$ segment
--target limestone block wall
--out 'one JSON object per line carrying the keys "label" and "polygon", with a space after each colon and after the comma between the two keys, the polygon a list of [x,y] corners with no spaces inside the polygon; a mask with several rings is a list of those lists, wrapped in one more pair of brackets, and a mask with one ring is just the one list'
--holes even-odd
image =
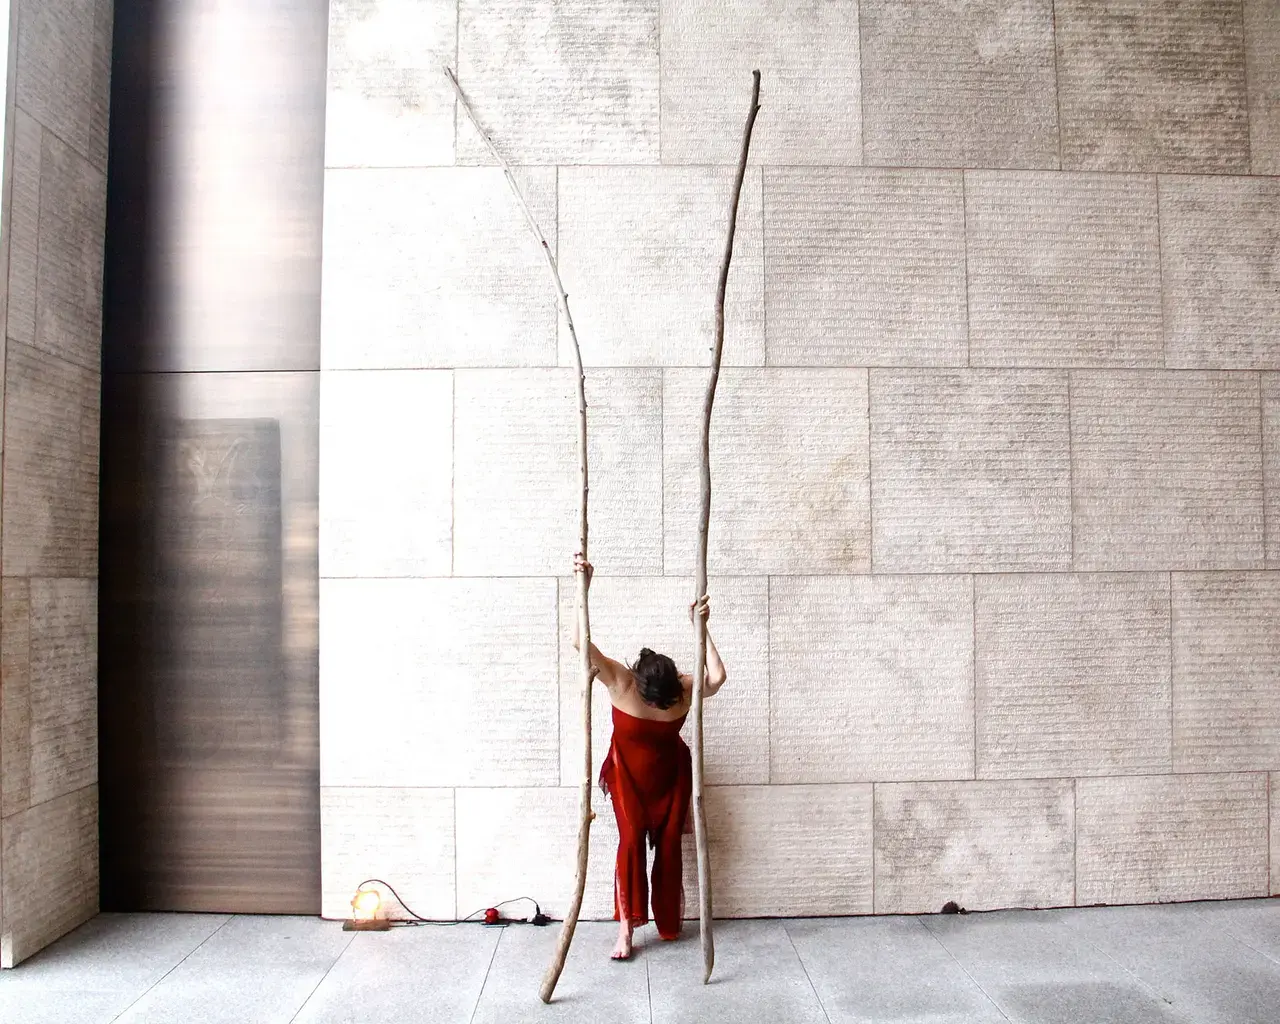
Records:
{"label": "limestone block wall", "polygon": [[97,670],[98,484],[102,268],[105,213],[109,79],[113,6],[110,0],[11,0],[3,198],[3,467],[0,482],[0,966],[11,967],[98,911]]}
{"label": "limestone block wall", "polygon": [[[724,915],[847,914],[1154,901],[1280,893],[1276,787],[1280,757],[1280,19],[1271,0],[871,0],[794,4],[771,0],[332,0],[330,29],[321,384],[321,717],[324,914],[343,916],[355,883],[387,878],[420,914],[448,919],[526,893],[562,912],[572,876],[580,745],[571,650],[576,493],[573,372],[552,293],[520,215],[438,68],[447,60],[518,173],[559,258],[584,349],[591,419],[593,627],[603,650],[630,659],[644,643],[689,664],[699,409],[711,337],[715,279],[752,67],[763,70],[762,102],[729,289],[726,352],[713,430],[712,623],[731,681],[707,709],[708,797],[717,911]],[[601,800],[586,913],[609,916],[614,822]],[[608,744],[607,701],[597,695],[595,758]]]}

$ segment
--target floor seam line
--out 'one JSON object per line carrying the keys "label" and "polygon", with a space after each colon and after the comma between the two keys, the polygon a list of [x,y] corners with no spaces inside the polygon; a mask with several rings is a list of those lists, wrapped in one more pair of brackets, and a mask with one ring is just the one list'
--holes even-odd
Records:
{"label": "floor seam line", "polygon": [[[1276,964],[1280,965],[1280,959],[1255,946],[1250,942],[1229,923],[1222,923],[1218,926],[1240,944],[1257,953],[1265,959]],[[1215,924],[1200,908],[1193,908],[1192,913],[1206,924],[1211,926]]]}
{"label": "floor seam line", "polygon": [[506,928],[504,926],[499,933],[492,952],[489,963],[486,968],[486,972],[477,996],[476,1002],[468,1019],[468,1024],[474,1022],[494,961],[502,939],[505,933]]}
{"label": "floor seam line", "polygon": [[290,1019],[290,1024],[294,1023],[341,958],[348,950],[355,940],[358,933],[353,932],[346,943],[324,972],[311,991],[299,1006]]}
{"label": "floor seam line", "polygon": [[831,1019],[820,995],[817,991],[812,979],[788,929],[784,919],[781,923],[782,929],[788,940],[816,999],[826,1021],[831,1024]]}
{"label": "floor seam line", "polygon": [[[1172,1000],[1163,995],[1155,986],[1147,981],[1095,942],[1068,919],[1065,924],[1089,946],[1101,954],[1113,963],[1158,1001],[1168,1005],[1173,1005]],[[1086,913],[1091,908],[1082,908]]]}
{"label": "floor seam line", "polygon": [[113,1024],[136,1005],[170,975],[180,967],[193,955],[225,927],[237,915],[228,915],[226,919],[215,929],[152,984],[148,987],[111,1019]]}
{"label": "floor seam line", "polygon": [[999,1004],[985,989],[942,941],[940,937],[933,931],[921,917],[916,917],[916,921],[939,946],[986,999],[1005,1021],[1012,1021]]}

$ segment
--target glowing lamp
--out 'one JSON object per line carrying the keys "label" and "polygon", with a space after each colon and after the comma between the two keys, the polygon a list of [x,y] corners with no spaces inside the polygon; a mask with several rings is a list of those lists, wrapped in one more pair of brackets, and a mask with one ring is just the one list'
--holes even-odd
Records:
{"label": "glowing lamp", "polygon": [[390,921],[377,917],[382,901],[378,890],[359,888],[351,901],[352,917],[343,923],[343,930],[349,931],[358,930],[381,931],[390,930]]}

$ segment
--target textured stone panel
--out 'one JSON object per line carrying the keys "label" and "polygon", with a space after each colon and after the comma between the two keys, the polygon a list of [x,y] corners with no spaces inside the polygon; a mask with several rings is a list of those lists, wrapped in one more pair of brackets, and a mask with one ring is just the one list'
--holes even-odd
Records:
{"label": "textured stone panel", "polygon": [[12,341],[7,347],[5,373],[3,511],[3,563],[8,575],[89,576],[97,575],[100,374]]}
{"label": "textured stone panel", "polygon": [[1244,10],[1250,133],[1251,166],[1254,174],[1280,175],[1280,58],[1280,6],[1272,0],[1244,0]]}
{"label": "textured stone panel", "polygon": [[1277,666],[1280,662],[1280,573],[1231,573],[1181,574],[1173,575],[1173,763],[1175,771],[1200,772],[1280,769],[1280,692],[1277,688]]}
{"label": "textured stone panel", "polygon": [[453,374],[443,371],[326,371],[321,375],[320,470],[320,572],[322,576],[449,576],[452,562]]}
{"label": "textured stone panel", "polygon": [[857,3],[794,4],[781,0],[748,0],[729,5],[713,0],[676,0],[662,3],[661,154],[664,163],[736,164],[751,93],[750,69],[761,70],[761,112],[753,132],[750,155],[753,161],[769,164],[861,164],[861,110]]}
{"label": "textured stone panel", "polygon": [[441,68],[455,63],[457,0],[332,0],[329,7],[328,78],[326,97],[325,162],[328,167],[376,166],[416,166],[454,163],[455,95]]}
{"label": "textured stone panel", "polygon": [[15,108],[13,118],[12,206],[9,216],[9,281],[7,321],[7,337],[28,344],[34,341],[36,320],[41,161],[44,132],[40,125],[20,108]]}
{"label": "textured stone panel", "polygon": [[34,805],[82,788],[97,781],[98,738],[97,733],[97,581],[88,579],[35,579],[30,582],[30,711],[31,801]]}
{"label": "textured stone panel", "polygon": [[1272,895],[1280,895],[1280,773],[1272,773],[1269,780],[1270,800],[1270,891]]}
{"label": "textured stone panel", "polygon": [[5,915],[0,929],[0,967],[11,968],[97,913],[99,892],[98,791],[96,784],[6,817],[0,825],[0,855],[4,868],[0,900]]}
{"label": "textured stone panel", "polygon": [[[862,572],[868,570],[869,519],[865,369],[795,369],[723,370],[718,383],[711,433],[712,510],[708,562],[712,574],[821,573]],[[695,562],[700,502],[700,437],[707,371],[673,370],[665,372],[663,397],[665,573],[691,575]]]}
{"label": "textured stone panel", "polygon": [[30,807],[31,771],[31,676],[30,653],[30,581],[22,578],[5,578],[0,586],[0,819]]}
{"label": "textured stone panel", "polygon": [[1164,361],[1161,304],[1160,240],[1155,178],[1096,174],[966,172],[966,198],[971,362],[975,365],[1048,366],[1162,366]]}
{"label": "textured stone panel", "polygon": [[1182,171],[1248,171],[1249,134],[1240,0],[1110,0],[1055,0],[1056,36],[1063,169]]}
{"label": "textured stone panel", "polygon": [[[715,915],[737,917],[819,916],[864,914],[872,911],[872,787],[868,785],[833,786],[734,786],[709,789],[706,798]],[[689,884],[689,916],[697,918],[694,886]],[[686,876],[697,876],[687,865]]]}
{"label": "textured stone panel", "polygon": [[1071,780],[1010,781],[994,782],[955,782],[880,784],[875,792],[876,913],[937,912],[951,900],[970,910],[1071,905],[1073,889],[1073,809]]}
{"label": "textured stone panel", "polygon": [[[729,674],[725,686],[704,705],[705,777],[709,785],[769,782],[769,669],[767,580],[760,578],[727,577],[708,581],[712,608],[711,633]],[[693,634],[687,611],[692,594],[690,579],[674,577],[643,578],[595,577],[590,598],[592,641],[608,657],[632,665],[643,646],[671,656],[681,671],[692,675],[694,669]],[[560,586],[560,717],[561,785],[580,784],[582,773],[582,727],[581,672],[578,652],[571,646],[576,613],[576,583],[564,578]],[[593,694],[592,779],[597,779],[610,742],[612,709],[606,689],[597,683]],[[693,724],[685,723],[684,740],[692,745]]]}
{"label": "textured stone panel", "polygon": [[1123,574],[986,575],[976,579],[975,612],[977,732],[977,773],[986,779],[1170,772],[1170,639],[1169,580],[1165,574]]}
{"label": "textured stone panel", "polygon": [[[572,313],[587,365],[708,365],[714,340],[714,303],[722,259],[734,174],[733,168],[565,168],[560,171],[559,208],[562,278],[572,301]],[[724,362],[729,365],[758,365],[764,362],[763,268],[760,171],[754,168],[745,178],[727,294]],[[560,330],[560,364],[574,365],[568,330]]]}
{"label": "textured stone panel", "polygon": [[[562,918],[572,894],[576,865],[580,787],[555,787],[536,789],[459,789],[456,794],[457,917],[463,917],[515,895],[529,895],[538,901],[544,913]],[[581,915],[584,920],[610,919],[613,913],[613,882],[618,836],[612,808],[596,787],[591,797],[597,817],[591,827],[587,887]],[[507,908],[514,916],[532,916],[533,906],[525,902]]]}
{"label": "textured stone panel", "polygon": [[862,0],[861,56],[864,91],[866,164],[978,167],[1058,167],[1058,133],[1052,1],[1048,0],[980,0],[959,5],[950,0]]}
{"label": "textured stone panel", "polygon": [[106,202],[106,175],[48,131],[44,132],[40,173],[39,255],[34,346],[95,371],[101,364],[101,329],[103,262]]}
{"label": "textured stone panel", "polygon": [[25,0],[17,5],[17,105],[105,171],[105,120],[99,121],[99,92],[107,89],[106,80],[100,80],[98,0]]}
{"label": "textured stone panel", "polygon": [[1071,371],[1072,482],[1074,515],[1074,568],[1079,569],[1192,569],[1261,567],[1263,559],[1263,510],[1258,382],[1254,374],[1149,371],[1111,372]]}
{"label": "textured stone panel", "polygon": [[1280,369],[1280,178],[1164,177],[1160,182],[1160,215],[1164,281],[1167,358],[1170,367]]}
{"label": "textured stone panel", "polygon": [[871,170],[780,168],[765,170],[765,288],[767,315],[767,361],[772,365],[964,365],[967,360],[964,217],[962,175],[953,171]]}
{"label": "textured stone panel", "polygon": [[92,54],[91,87],[89,118],[89,156],[94,166],[106,171],[108,158],[108,137],[110,106],[110,84],[113,55],[115,0],[94,0],[94,41]]}
{"label": "textured stone panel", "polygon": [[[631,0],[623,5],[611,0],[581,0],[570,5],[550,0],[459,0],[458,78],[480,120],[508,161],[527,164],[656,163],[659,155],[659,113],[658,0]],[[491,162],[474,126],[459,112],[456,150],[460,162]]]}
{"label": "textured stone panel", "polygon": [[779,577],[770,580],[769,605],[771,781],[775,783],[825,783],[917,779],[956,779],[973,778],[973,632],[971,579],[963,576]]}
{"label": "textured stone panel", "polygon": [[[334,919],[351,917],[351,901],[358,885],[372,877],[388,881],[415,912],[431,919],[451,919],[455,916],[454,853],[454,795],[452,789],[325,787],[321,791],[322,864],[322,917]],[[409,916],[390,893],[374,885],[383,895],[384,916],[403,919]]]}
{"label": "textured stone panel", "polygon": [[1267,894],[1267,777],[1263,774],[1157,776],[1108,779],[1084,779],[1077,781],[1077,904],[1082,905],[1255,897]]}
{"label": "textured stone panel", "polygon": [[[556,364],[557,302],[544,259],[500,170],[487,168],[407,170],[333,170],[326,172],[322,301],[321,358],[323,368],[398,368]],[[554,246],[555,200],[554,170],[537,168],[519,173],[530,208]]]}
{"label": "textured stone panel", "polygon": [[323,580],[320,589],[320,737],[322,785],[330,786],[554,785],[558,778],[556,594],[555,580],[378,579],[374,580]]}
{"label": "textured stone panel", "polygon": [[875,571],[1004,571],[1064,569],[1070,567],[1071,539],[1068,392],[1066,372],[1029,371],[953,371],[921,372],[876,370],[870,375],[873,559]]}
{"label": "textured stone panel", "polygon": [[[579,539],[578,414],[575,373],[569,370],[460,372],[455,375],[454,571],[461,575],[552,575],[570,570]],[[603,574],[657,574],[661,565],[661,374],[657,369],[592,370],[587,374],[590,554],[597,569]]]}
{"label": "textured stone panel", "polygon": [[1266,567],[1271,568],[1280,567],[1280,375],[1265,373],[1261,375],[1263,426],[1263,465],[1262,469],[1265,494],[1266,546]]}

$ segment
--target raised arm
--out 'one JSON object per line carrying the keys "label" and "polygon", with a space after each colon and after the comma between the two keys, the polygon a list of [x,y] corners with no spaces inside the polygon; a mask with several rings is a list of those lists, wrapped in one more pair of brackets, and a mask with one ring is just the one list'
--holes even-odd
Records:
{"label": "raised arm", "polygon": [[690,606],[690,620],[696,614],[701,614],[706,624],[707,651],[706,672],[704,682],[703,697],[713,696],[727,680],[727,671],[710,633],[709,626],[709,598],[704,594],[699,600]]}
{"label": "raised arm", "polygon": [[[626,666],[604,655],[592,641],[590,648],[591,663],[597,672],[597,679],[610,690],[630,680],[631,672]],[[593,577],[593,567],[578,553],[575,557],[575,573],[585,573],[588,590]],[[571,641],[574,649],[579,651],[581,640],[578,616],[574,616]]]}

